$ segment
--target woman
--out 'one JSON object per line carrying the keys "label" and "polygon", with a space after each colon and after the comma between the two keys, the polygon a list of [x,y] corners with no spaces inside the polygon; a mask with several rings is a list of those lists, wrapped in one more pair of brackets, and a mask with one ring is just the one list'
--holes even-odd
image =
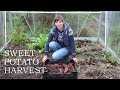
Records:
{"label": "woman", "polygon": [[45,62],[48,58],[49,50],[53,51],[54,53],[52,55],[52,59],[55,60],[59,60],[68,55],[71,55],[73,60],[76,62],[79,60],[76,58],[75,45],[74,40],[73,31],[67,22],[65,22],[62,16],[58,15],[54,18],[53,23],[54,24],[49,35],[46,45],[45,51],[45,55],[42,60],[42,62]]}

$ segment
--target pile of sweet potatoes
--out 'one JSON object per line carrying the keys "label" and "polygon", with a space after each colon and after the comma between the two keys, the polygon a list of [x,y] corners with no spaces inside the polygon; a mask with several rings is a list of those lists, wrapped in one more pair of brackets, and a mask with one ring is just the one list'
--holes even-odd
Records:
{"label": "pile of sweet potatoes", "polygon": [[47,64],[46,67],[47,71],[48,69],[49,74],[69,74],[74,70],[74,66],[73,63],[66,63],[68,64],[64,63],[56,63],[54,64]]}

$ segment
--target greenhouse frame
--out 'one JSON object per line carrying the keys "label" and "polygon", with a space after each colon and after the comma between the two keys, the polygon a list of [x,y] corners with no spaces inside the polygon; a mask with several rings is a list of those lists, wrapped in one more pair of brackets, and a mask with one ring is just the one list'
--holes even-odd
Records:
{"label": "greenhouse frame", "polygon": [[[12,36],[14,31],[18,29],[27,29],[29,32],[28,36],[31,38],[36,36],[38,32],[37,30],[40,29],[42,30],[40,26],[43,24],[49,27],[51,27],[52,24],[51,23],[54,16],[60,14],[64,16],[66,21],[70,24],[73,30],[75,38],[76,41],[77,39],[84,40],[89,40],[99,42],[103,45],[103,48],[112,54],[113,57],[117,58],[117,62],[120,64],[120,25],[120,12],[118,11],[100,11],[96,12],[90,11],[89,12],[85,11],[86,12],[80,11],[72,12],[68,11],[64,12],[60,11],[53,12],[35,11],[1,11],[0,14],[0,52],[2,52],[7,46],[11,39],[10,37]],[[46,15],[48,16],[47,21],[46,18],[42,18]],[[49,32],[49,28],[46,28],[47,32]],[[41,31],[38,33],[45,32],[45,30],[44,30],[42,31]],[[24,25],[20,22],[24,21]],[[18,26],[22,26],[18,28],[17,28]],[[50,16],[51,18],[48,17]],[[46,21],[44,22],[41,21]]]}

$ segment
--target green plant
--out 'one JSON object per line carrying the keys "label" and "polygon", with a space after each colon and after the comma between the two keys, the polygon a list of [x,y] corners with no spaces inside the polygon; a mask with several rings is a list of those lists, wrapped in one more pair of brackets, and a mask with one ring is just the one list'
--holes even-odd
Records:
{"label": "green plant", "polygon": [[[50,33],[50,29],[52,28],[42,25],[36,24],[35,27],[35,29],[30,30],[28,29],[25,31],[28,35],[30,37],[39,37],[40,34],[45,34],[45,35]],[[32,28],[34,28],[33,24],[31,27]]]}
{"label": "green plant", "polygon": [[114,57],[110,56],[109,59],[112,64],[116,63],[117,61],[118,60]]}
{"label": "green plant", "polygon": [[36,36],[39,36],[41,34],[46,34],[44,35],[49,34],[51,28],[43,25],[38,25],[40,26],[36,26],[36,34],[35,32]]}
{"label": "green plant", "polygon": [[79,45],[79,41],[77,39],[75,42],[75,46],[77,49]]}
{"label": "green plant", "polygon": [[22,44],[23,45],[29,41],[29,40],[27,36],[24,32],[19,32],[15,31],[11,37],[11,42],[15,44]]}
{"label": "green plant", "polygon": [[[119,19],[114,19],[118,21],[116,22],[117,21],[113,22],[112,23],[110,26],[110,33],[108,37],[108,41],[107,44],[117,55],[119,47],[120,45],[119,46],[120,38],[120,34],[119,30],[120,28],[120,24]],[[120,55],[119,54],[119,56],[120,56]]]}
{"label": "green plant", "polygon": [[4,53],[0,52],[0,61],[3,57],[3,54]]}
{"label": "green plant", "polygon": [[33,42],[31,43],[26,44],[29,49],[36,49],[34,48],[38,45],[37,44]]}
{"label": "green plant", "polygon": [[[12,15],[13,25],[13,30],[24,32],[22,31],[27,31],[25,30],[29,27],[26,25],[25,25],[23,21],[25,21],[24,18],[19,14],[15,13]],[[8,24],[7,27],[9,26]]]}
{"label": "green plant", "polygon": [[39,34],[39,37],[36,38],[35,36],[31,41],[32,42],[25,45],[27,45],[29,49],[40,49],[42,53],[43,52],[44,52],[46,42],[47,38],[47,35],[43,34]]}
{"label": "green plant", "polygon": [[81,52],[81,48],[76,48],[76,51],[79,55]]}
{"label": "green plant", "polygon": [[101,52],[97,53],[101,56],[102,56],[106,59],[108,59],[111,55],[111,53],[106,51]]}
{"label": "green plant", "polygon": [[109,58],[111,55],[111,53],[106,51],[103,52],[105,58]]}
{"label": "green plant", "polygon": [[90,54],[86,62],[89,63],[90,61],[91,57]]}

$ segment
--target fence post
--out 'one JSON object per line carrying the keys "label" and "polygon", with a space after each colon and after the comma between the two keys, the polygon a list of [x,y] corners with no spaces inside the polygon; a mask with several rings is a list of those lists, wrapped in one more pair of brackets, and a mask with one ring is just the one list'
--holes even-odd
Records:
{"label": "fence post", "polygon": [[13,25],[12,20],[12,16],[10,12],[8,12],[9,19],[10,31],[11,32],[13,32]]}
{"label": "fence post", "polygon": [[101,25],[102,13],[100,13],[99,21],[98,24],[99,24],[98,27],[98,38],[99,40],[100,36]]}
{"label": "fence post", "polygon": [[106,46],[108,34],[108,28],[109,30],[108,23],[108,11],[105,11],[105,46]]}
{"label": "fence post", "polygon": [[7,43],[7,39],[6,30],[6,11],[4,11],[3,14],[3,27],[4,33],[4,37],[5,43],[4,41],[4,45],[5,47]]}

